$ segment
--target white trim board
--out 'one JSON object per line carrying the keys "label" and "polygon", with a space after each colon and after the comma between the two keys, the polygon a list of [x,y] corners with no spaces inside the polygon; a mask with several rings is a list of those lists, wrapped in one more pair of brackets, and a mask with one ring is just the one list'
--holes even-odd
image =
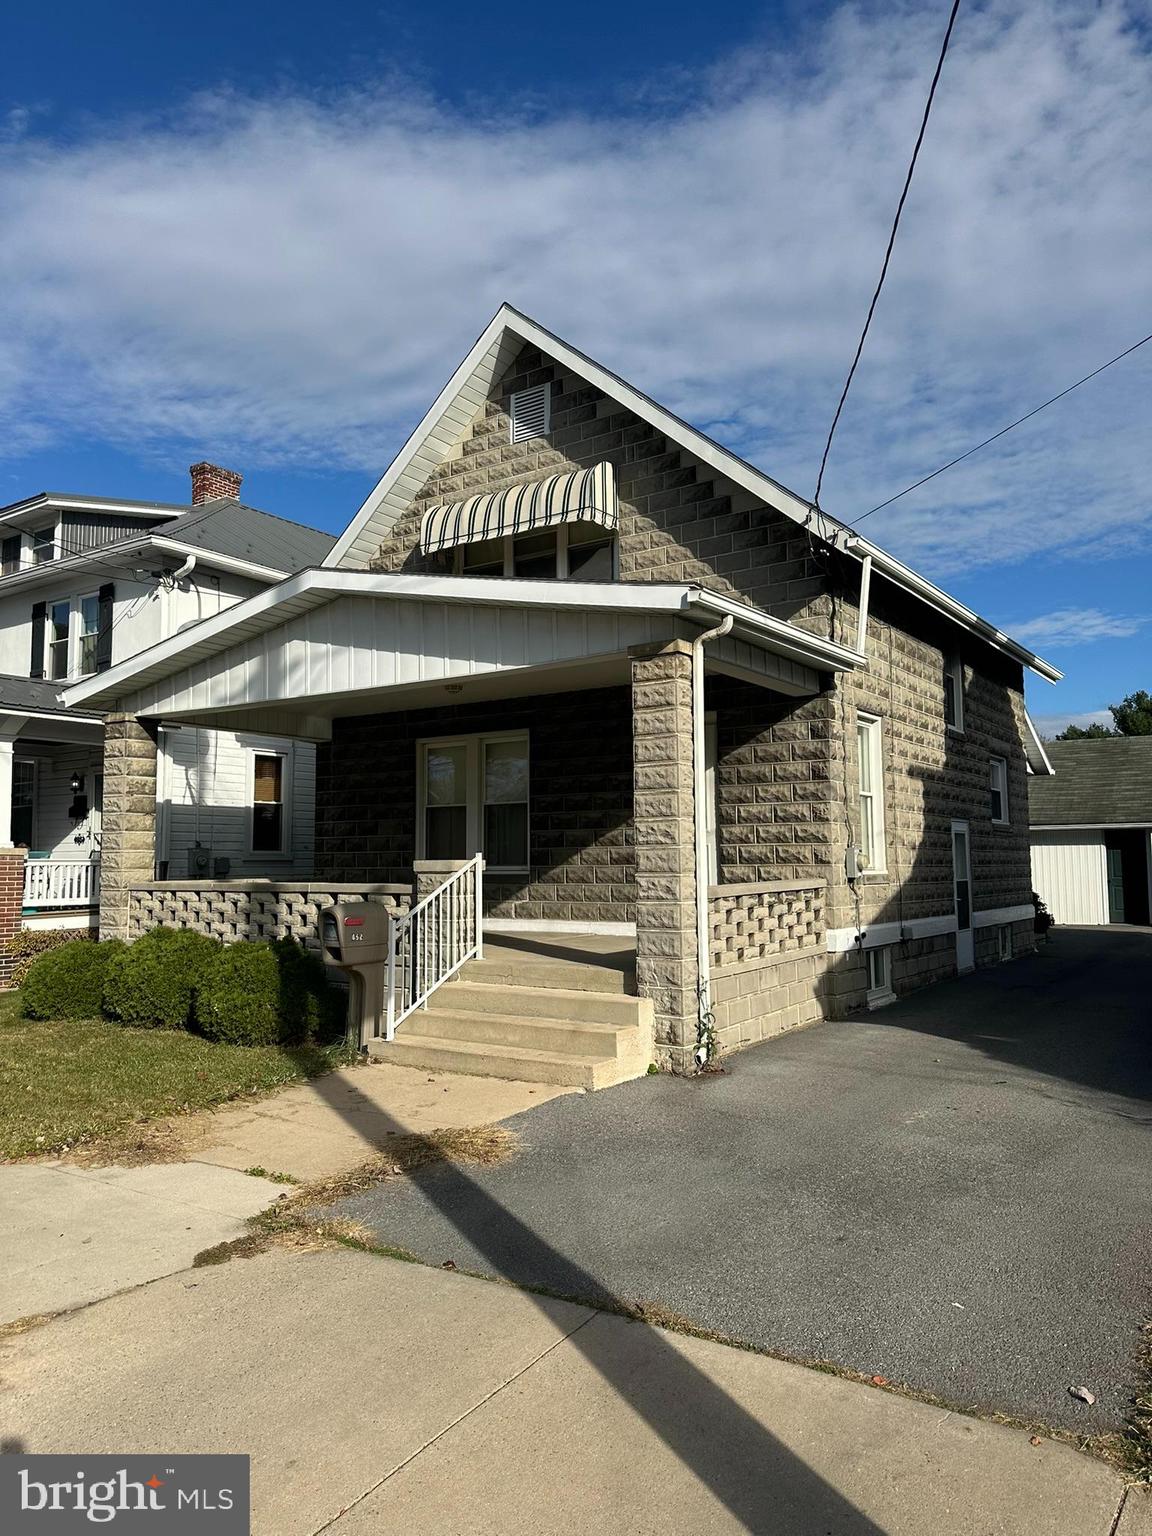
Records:
{"label": "white trim board", "polygon": [[[891,945],[911,940],[945,935],[956,932],[957,921],[955,913],[932,917],[866,925],[864,929],[846,928],[828,930],[826,934],[826,949],[833,953]],[[1029,903],[1011,907],[973,911],[971,924],[974,929],[1001,925],[1034,918],[1034,907]]]}
{"label": "white trim board", "polygon": [[482,933],[497,935],[502,933],[513,934],[519,933],[532,934],[560,933],[581,934],[592,936],[615,936],[636,938],[636,924],[627,922],[598,922],[499,919],[485,919],[482,920]]}
{"label": "white trim board", "polygon": [[487,326],[325,559],[325,567],[364,568],[399,517],[405,512],[430,475],[454,451],[488,397],[491,388],[525,343],[532,345],[674,441],[702,463],[839,550],[861,561],[871,555],[875,570],[978,637],[1051,682],[1060,680],[1062,673],[882,549],[773,480],[511,306],[504,303]]}

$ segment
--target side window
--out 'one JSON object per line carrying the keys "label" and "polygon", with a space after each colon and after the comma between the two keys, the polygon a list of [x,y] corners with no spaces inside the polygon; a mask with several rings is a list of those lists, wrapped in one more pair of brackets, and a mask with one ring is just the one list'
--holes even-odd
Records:
{"label": "side window", "polygon": [[956,654],[945,657],[944,668],[944,712],[945,722],[948,727],[958,732],[964,730],[964,671],[962,662]]}
{"label": "side window", "polygon": [[50,604],[48,610],[48,677],[53,680],[67,679],[69,672],[69,659],[68,655],[71,612],[71,602],[67,598]]}
{"label": "side window", "polygon": [[80,597],[78,607],[79,634],[78,655],[78,671],[81,676],[87,676],[97,671],[97,647],[100,625],[100,607],[98,594],[92,593]]}
{"label": "side window", "polygon": [[281,754],[256,752],[253,757],[252,820],[251,846],[253,852],[281,853],[285,851],[285,761]]}
{"label": "side window", "polygon": [[55,525],[50,526],[34,531],[31,536],[31,544],[32,564],[38,564],[47,562],[55,559]]}
{"label": "side window", "polygon": [[1006,760],[1000,757],[991,757],[990,762],[990,810],[993,823],[1003,825],[1009,824],[1009,814]]}
{"label": "side window", "polygon": [[884,787],[882,741],[882,722],[878,717],[860,714],[857,718],[857,741],[859,781],[858,815],[859,829],[858,844],[863,868],[870,873],[883,873],[886,869],[884,826]]}

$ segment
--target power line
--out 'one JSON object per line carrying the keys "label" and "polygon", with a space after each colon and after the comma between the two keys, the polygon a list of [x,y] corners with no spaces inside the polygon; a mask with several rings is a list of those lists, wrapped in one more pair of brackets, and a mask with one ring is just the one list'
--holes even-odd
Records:
{"label": "power line", "polygon": [[880,275],[868,309],[864,326],[831,425],[819,468],[814,499],[815,508],[819,508],[821,487],[833,438],[856,370],[858,365],[886,277],[897,233],[917,162],[960,4],[960,0],[953,0],[950,15],[928,94],[919,130],[889,236]]}
{"label": "power line", "polygon": [[1096,377],[1152,340],[1152,332],[1143,338],[1033,409],[982,441],[863,514],[848,526],[855,526],[861,521],[906,495],[982,449]]}

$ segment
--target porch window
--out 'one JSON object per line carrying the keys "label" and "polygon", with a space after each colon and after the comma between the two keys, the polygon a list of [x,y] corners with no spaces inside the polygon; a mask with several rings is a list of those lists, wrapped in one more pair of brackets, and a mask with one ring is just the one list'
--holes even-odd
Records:
{"label": "porch window", "polygon": [[501,734],[487,737],[474,736],[420,744],[421,778],[420,844],[417,857],[433,859],[464,859],[482,851],[490,871],[520,871],[529,865],[529,774],[528,737],[521,735]]}
{"label": "porch window", "polygon": [[81,676],[86,676],[97,672],[97,647],[100,622],[100,606],[98,593],[83,595],[79,600],[78,609],[79,645],[78,670]]}
{"label": "porch window", "polygon": [[990,809],[992,823],[1000,825],[1007,825],[1009,821],[1007,779],[1007,764],[1005,759],[995,756],[990,758]]}
{"label": "porch window", "polygon": [[13,775],[11,809],[11,838],[14,845],[31,847],[33,842],[36,775],[36,760],[16,758],[13,764]]}
{"label": "porch window", "polygon": [[857,741],[859,776],[859,848],[862,868],[869,873],[884,873],[885,867],[883,769],[882,744],[882,721],[877,717],[858,714]]}
{"label": "porch window", "polygon": [[48,610],[49,626],[49,660],[48,675],[51,680],[67,679],[69,672],[69,640],[71,609],[71,602],[66,599],[51,603]]}
{"label": "porch window", "polygon": [[280,853],[284,851],[284,758],[278,754],[255,753],[253,759],[252,852]]}

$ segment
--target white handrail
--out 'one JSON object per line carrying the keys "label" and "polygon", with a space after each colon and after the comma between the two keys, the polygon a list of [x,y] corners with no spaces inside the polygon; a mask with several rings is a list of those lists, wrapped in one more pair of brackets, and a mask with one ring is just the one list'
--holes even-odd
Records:
{"label": "white handrail", "polygon": [[29,860],[24,864],[23,907],[41,908],[95,906],[98,900],[100,860],[83,861],[45,860]]}
{"label": "white handrail", "polygon": [[483,856],[477,854],[404,914],[390,920],[385,1013],[385,1039],[393,1040],[397,1026],[413,1011],[427,1002],[429,996],[469,960],[482,956],[482,884]]}

